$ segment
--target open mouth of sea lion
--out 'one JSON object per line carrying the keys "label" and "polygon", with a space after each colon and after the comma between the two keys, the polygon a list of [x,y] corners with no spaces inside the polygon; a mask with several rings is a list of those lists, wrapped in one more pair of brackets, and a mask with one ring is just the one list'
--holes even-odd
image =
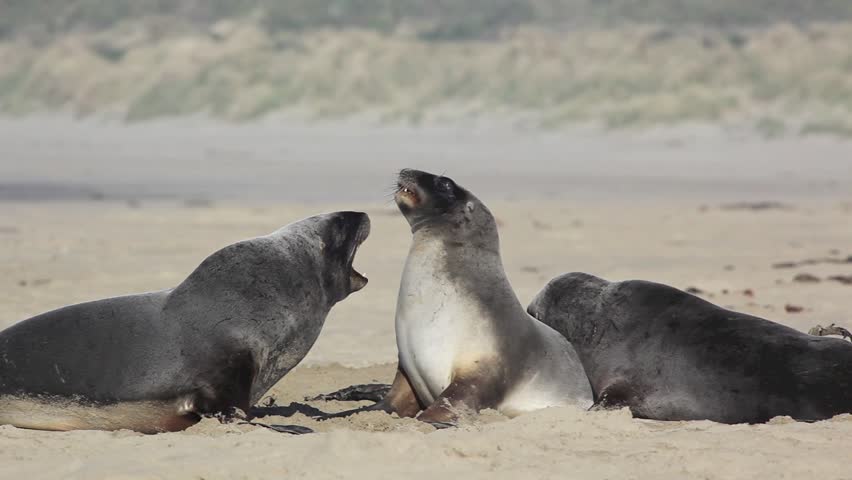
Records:
{"label": "open mouth of sea lion", "polygon": [[354,259],[358,249],[368,237],[370,232],[370,220],[365,216],[354,236],[352,244],[352,248],[347,259],[346,265],[349,271],[350,288],[351,292],[356,292],[364,288],[368,282],[366,276],[359,272],[353,267]]}
{"label": "open mouth of sea lion", "polygon": [[410,208],[415,208],[420,205],[421,199],[417,186],[407,181],[400,180],[397,185],[397,189],[395,195],[395,199],[398,204]]}

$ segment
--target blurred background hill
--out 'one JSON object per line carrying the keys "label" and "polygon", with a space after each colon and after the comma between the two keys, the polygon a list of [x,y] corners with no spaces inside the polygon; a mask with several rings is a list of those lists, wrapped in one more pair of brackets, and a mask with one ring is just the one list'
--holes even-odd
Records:
{"label": "blurred background hill", "polygon": [[127,121],[198,114],[241,121],[279,113],[297,113],[315,117],[342,117],[367,113],[387,122],[419,123],[423,121],[491,116],[522,118],[532,126],[550,129],[578,123],[599,124],[609,128],[642,127],[680,123],[708,123],[752,129],[764,136],[827,134],[852,137],[852,2],[843,0],[515,0],[0,0],[0,112],[10,116],[41,112],[68,112],[82,116],[106,116]]}

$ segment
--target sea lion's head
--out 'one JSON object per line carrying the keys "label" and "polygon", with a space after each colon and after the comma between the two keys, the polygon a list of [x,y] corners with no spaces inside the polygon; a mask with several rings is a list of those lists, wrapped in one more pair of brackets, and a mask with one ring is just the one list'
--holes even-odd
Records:
{"label": "sea lion's head", "polygon": [[306,244],[317,258],[317,268],[329,298],[334,301],[344,300],[348,295],[364,288],[368,282],[367,278],[352,267],[358,247],[366,240],[370,232],[370,221],[367,214],[360,212],[342,211],[313,216],[292,224],[289,228],[293,233],[301,234],[301,238],[307,240]]}
{"label": "sea lion's head", "polygon": [[562,334],[579,349],[591,342],[597,331],[595,320],[600,317],[591,308],[598,304],[596,300],[600,294],[609,282],[597,277],[584,273],[576,272],[561,275],[551,280],[535,297],[527,308],[527,313]]}
{"label": "sea lion's head", "polygon": [[399,174],[394,198],[398,207],[415,233],[424,228],[449,237],[451,242],[469,244],[471,240],[477,239],[476,246],[480,247],[493,242],[496,249],[497,235],[496,222],[492,214],[483,203],[467,190],[455,183],[451,178],[411,169],[404,169]]}

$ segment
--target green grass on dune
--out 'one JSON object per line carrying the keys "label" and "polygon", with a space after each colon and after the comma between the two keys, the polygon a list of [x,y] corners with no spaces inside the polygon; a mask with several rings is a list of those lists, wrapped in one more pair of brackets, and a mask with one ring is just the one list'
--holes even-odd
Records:
{"label": "green grass on dune", "polygon": [[[83,115],[111,112],[134,122],[158,117],[203,113],[237,121],[290,110],[313,113],[319,117],[337,117],[370,111],[389,121],[420,122],[434,114],[468,116],[517,114],[536,119],[543,129],[579,122],[597,123],[614,129],[690,122],[749,124],[768,138],[794,133],[852,136],[852,22],[778,24],[732,28],[714,27],[629,24],[567,29],[521,26],[503,28],[488,38],[442,39],[423,35],[437,30],[392,31],[377,26],[375,13],[362,12],[362,28],[304,29],[269,29],[270,16],[213,24],[211,19],[233,16],[229,2],[222,2],[220,11],[197,14],[205,28],[188,28],[160,19],[125,22],[98,30],[82,30],[36,39],[13,36],[0,43],[0,112],[15,114],[61,109]],[[145,0],[131,4],[115,1],[116,13],[102,12],[106,19],[160,6],[164,13],[176,3]],[[379,0],[354,0],[339,8],[364,7]],[[531,2],[538,13],[561,2]],[[600,4],[629,6],[636,2],[614,0]],[[411,13],[395,11],[388,25]],[[418,16],[436,15],[422,4]],[[794,3],[778,0],[777,4],[796,10]],[[388,8],[406,3],[385,1]],[[209,8],[217,2],[196,2]]]}

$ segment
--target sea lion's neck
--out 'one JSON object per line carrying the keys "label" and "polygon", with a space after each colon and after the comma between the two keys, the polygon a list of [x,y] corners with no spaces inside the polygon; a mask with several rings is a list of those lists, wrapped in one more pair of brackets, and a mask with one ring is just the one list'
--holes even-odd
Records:
{"label": "sea lion's neck", "polygon": [[523,310],[508,281],[502,262],[497,241],[486,238],[465,238],[431,230],[422,230],[414,235],[403,275],[403,285],[422,283],[423,279],[428,278],[431,285],[442,285],[449,290],[480,291],[484,285],[488,285],[489,294],[497,294],[506,299],[514,299],[518,305],[518,309]]}
{"label": "sea lion's neck", "polygon": [[[237,332],[232,331],[230,335],[241,336],[245,346],[250,349],[257,363],[258,369],[252,391],[252,401],[258,401],[261,395],[275,384],[305,357],[318,338],[333,304],[325,299],[325,296],[307,296],[304,301],[286,305],[281,305],[251,322],[244,322],[238,328]],[[318,283],[315,289],[323,290]]]}
{"label": "sea lion's neck", "polygon": [[499,239],[496,230],[477,231],[473,232],[466,231],[463,219],[456,223],[447,221],[439,222],[422,223],[412,229],[413,236],[412,245],[422,244],[427,245],[439,244],[444,246],[450,253],[462,251],[466,254],[489,254],[496,259],[500,259]]}

